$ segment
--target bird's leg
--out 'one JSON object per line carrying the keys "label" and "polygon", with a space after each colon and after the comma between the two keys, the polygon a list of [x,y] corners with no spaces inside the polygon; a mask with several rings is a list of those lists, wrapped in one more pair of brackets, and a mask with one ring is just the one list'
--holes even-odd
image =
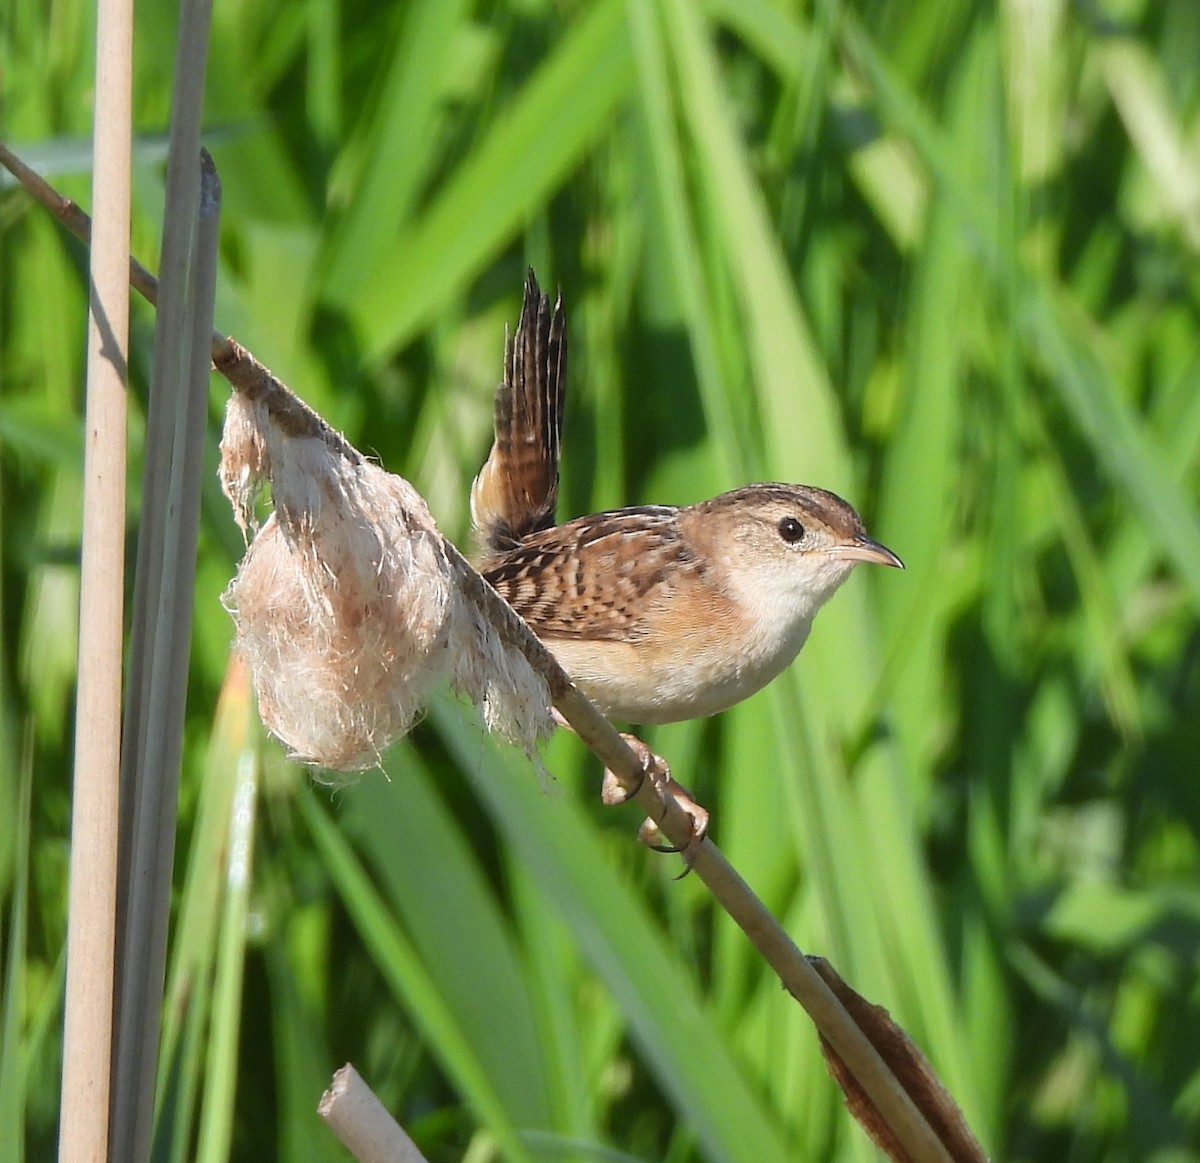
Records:
{"label": "bird's leg", "polygon": [[[671,776],[669,764],[635,736],[623,733],[622,738],[638,758],[643,774],[661,794],[669,794],[690,818],[692,835],[682,848],[665,843],[660,828],[661,821],[648,817],[639,828],[639,840],[656,851],[667,853],[680,852],[686,860],[706,835],[710,820],[710,813],[695,801],[690,792]],[[602,801],[607,805],[619,805],[636,795],[638,788],[626,789],[611,771],[605,770],[602,786]]]}
{"label": "bird's leg", "polygon": [[[622,784],[611,770],[605,769],[602,784],[602,802],[607,806],[616,806],[625,803],[636,795],[646,777],[650,778],[654,787],[662,793],[669,793],[692,821],[692,836],[683,849],[664,843],[658,821],[648,817],[639,828],[639,840],[656,851],[667,853],[681,852],[686,861],[690,854],[703,840],[709,827],[710,813],[693,799],[690,792],[671,776],[669,764],[635,736],[622,732],[622,738],[638,758],[643,774],[636,787],[629,789]],[[571,724],[552,706],[552,716],[559,725],[573,731]]]}

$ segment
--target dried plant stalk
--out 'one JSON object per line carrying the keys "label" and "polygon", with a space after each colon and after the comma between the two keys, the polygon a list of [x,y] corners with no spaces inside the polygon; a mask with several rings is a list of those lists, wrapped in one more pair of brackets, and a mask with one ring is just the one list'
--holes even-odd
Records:
{"label": "dried plant stalk", "polygon": [[109,1146],[118,861],[118,820],[123,644],[126,421],[129,296],[126,271],[130,224],[131,92],[133,7],[131,0],[101,3],[97,10],[93,193],[98,223],[90,265],[79,659],[74,755],[63,1057],[58,1158],[64,1162],[105,1159]]}
{"label": "dried plant stalk", "polygon": [[392,1117],[351,1064],[347,1063],[335,1073],[330,1086],[320,1100],[317,1112],[359,1163],[427,1163],[426,1159],[403,1129]]}

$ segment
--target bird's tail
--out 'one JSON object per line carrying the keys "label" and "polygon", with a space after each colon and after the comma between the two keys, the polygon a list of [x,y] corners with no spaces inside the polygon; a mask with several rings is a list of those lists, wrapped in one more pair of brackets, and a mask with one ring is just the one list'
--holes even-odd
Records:
{"label": "bird's tail", "polygon": [[471,489],[471,507],[476,536],[485,555],[510,549],[526,535],[553,525],[558,488],[560,444],[567,358],[567,338],[561,293],[552,309],[548,295],[542,294],[532,268],[528,269],[523,304],[515,335],[506,337],[503,379],[497,390],[494,407],[494,444]]}

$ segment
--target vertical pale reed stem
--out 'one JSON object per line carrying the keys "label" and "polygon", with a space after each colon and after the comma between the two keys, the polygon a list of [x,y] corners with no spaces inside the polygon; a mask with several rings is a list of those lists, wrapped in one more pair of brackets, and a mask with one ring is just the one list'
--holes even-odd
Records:
{"label": "vertical pale reed stem", "polygon": [[107,1159],[112,1025],[120,740],[125,511],[126,399],[129,294],[132,0],[100,0],[97,25],[94,142],[93,221],[87,373],[79,657],[72,820],[65,1020],[59,1150],[60,1163],[102,1163]]}

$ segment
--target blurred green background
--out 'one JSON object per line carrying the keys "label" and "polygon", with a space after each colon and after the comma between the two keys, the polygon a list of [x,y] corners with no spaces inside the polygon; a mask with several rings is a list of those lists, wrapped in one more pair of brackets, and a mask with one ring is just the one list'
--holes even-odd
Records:
{"label": "blurred green background", "polygon": [[[659,728],[646,736],[714,812],[713,836],[805,950],[820,953],[918,1039],[996,1159],[1053,1161],[1200,1160],[1200,487],[1200,6],[1193,0],[843,0],[407,0],[216,0],[205,129],[225,187],[218,327],[235,335],[357,444],[417,484],[450,537],[468,544],[467,488],[488,447],[491,397],[527,263],[566,299],[572,345],[562,516],[635,501],[691,502],[754,478],[812,482],[843,492],[909,570],[859,571],[822,614],[802,659],[770,688],[717,720]],[[350,1058],[433,1160],[867,1160],[877,1157],[843,1111],[807,1020],[678,863],[636,846],[634,809],[600,809],[597,764],[568,736],[547,746],[548,791],[525,759],[484,737],[472,711],[446,696],[378,772],[330,792],[261,735],[219,600],[242,546],[214,476],[225,385],[213,377],[157,1157],[344,1160],[313,1108],[333,1069]],[[0,1023],[0,1162],[51,1158],[57,1116],[80,498],[86,256],[22,191],[0,190]],[[93,13],[83,0],[14,0],[0,12],[0,135],[86,208]],[[134,253],[155,267],[175,30],[171,5],[142,4],[136,40]],[[133,319],[132,551],[152,315],[140,304]],[[253,861],[249,883],[227,875],[230,852]]]}

